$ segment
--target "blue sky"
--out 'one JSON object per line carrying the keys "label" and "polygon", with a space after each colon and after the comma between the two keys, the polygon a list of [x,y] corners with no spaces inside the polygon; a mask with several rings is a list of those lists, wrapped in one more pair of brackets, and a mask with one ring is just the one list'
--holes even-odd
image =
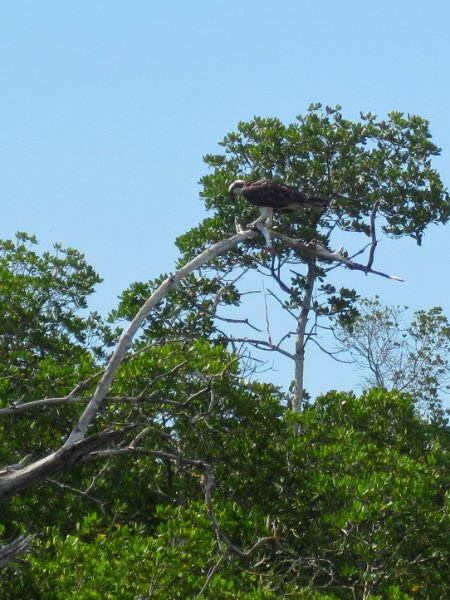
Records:
{"label": "blue sky", "polygon": [[[153,2],[27,0],[0,4],[0,192],[2,200],[1,238],[11,238],[17,230],[35,234],[45,250],[55,241],[81,250],[104,279],[91,305],[104,313],[115,305],[118,294],[133,281],[146,280],[171,270],[177,255],[174,239],[207,216],[199,195],[198,179],[207,172],[201,156],[218,151],[217,143],[241,121],[258,116],[276,116],[289,123],[315,101],[330,105],[341,104],[347,118],[357,118],[361,109],[383,116],[392,109],[429,118],[434,140],[444,151],[435,163],[448,187],[450,180],[450,38],[450,4],[445,0],[428,2],[380,0],[376,3],[286,0],[204,0]],[[345,273],[341,280],[365,295],[379,294],[384,301],[421,309],[441,304],[450,316],[448,240],[449,227],[431,227],[420,249],[408,240],[381,245],[375,267],[404,276],[404,284]],[[358,378],[351,369],[338,366],[314,351],[309,356],[306,384],[313,394],[335,387],[349,389]],[[277,383],[291,376],[278,364]]]}

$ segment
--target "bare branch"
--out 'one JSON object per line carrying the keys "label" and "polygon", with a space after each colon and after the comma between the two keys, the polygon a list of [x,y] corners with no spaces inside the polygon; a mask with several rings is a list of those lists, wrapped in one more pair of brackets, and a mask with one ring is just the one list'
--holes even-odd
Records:
{"label": "bare branch", "polygon": [[206,579],[195,600],[200,600],[208,587],[214,575],[222,562],[227,556],[227,552],[222,552],[218,560],[210,569]]}
{"label": "bare branch", "polygon": [[10,543],[0,546],[0,570],[4,568],[11,562],[17,559],[18,556],[23,553],[28,551],[34,536],[30,535],[21,535]]}
{"label": "bare branch", "polygon": [[139,395],[139,398],[144,398],[146,390],[159,380],[174,374],[187,364],[190,362],[186,359],[176,365],[168,371],[163,372],[156,376],[154,379],[147,383],[142,391]]}
{"label": "bare branch", "polygon": [[241,273],[231,281],[226,283],[216,294],[213,303],[213,313],[215,314],[218,306],[224,293],[231,288],[248,272],[249,268],[248,266],[247,268],[243,269]]}
{"label": "bare branch", "polygon": [[344,264],[347,268],[377,275],[396,281],[404,281],[396,275],[390,275],[383,272],[372,269],[370,266],[361,264],[353,261],[343,254],[344,251],[342,247],[335,251],[331,252],[316,240],[308,242],[298,239],[291,238],[274,230],[272,235],[285,243],[297,249],[308,256],[312,256],[322,260]]}
{"label": "bare branch", "polygon": [[[81,392],[86,390],[91,382],[95,379],[99,377],[104,374],[106,369],[105,368],[98,371],[91,376],[85,380],[77,384],[67,396],[68,399],[72,398]],[[132,360],[149,349],[158,345],[165,341],[164,337],[159,339],[155,341],[148,344],[144,347],[138,350],[131,355],[124,358],[122,362],[128,362]]]}
{"label": "bare branch", "polygon": [[[47,406],[56,405],[72,404],[77,403],[86,404],[90,402],[90,397],[65,397],[58,397],[35,400],[20,404],[18,403],[6,408],[0,409],[0,415],[16,414],[30,410]],[[150,402],[180,406],[182,403],[172,400],[156,397],[154,391],[149,395],[145,396],[141,395],[137,396],[105,396],[103,400],[109,403],[146,403]]]}
{"label": "bare branch", "polygon": [[313,337],[309,337],[310,340],[317,345],[319,349],[335,361],[344,364],[351,364],[355,361],[350,360],[346,360],[338,358],[337,357],[336,355],[345,352],[345,350],[339,350],[333,351],[327,350],[324,346],[319,343],[317,339]]}
{"label": "bare branch", "polygon": [[225,340],[231,343],[236,343],[249,344],[254,346],[262,350],[266,350],[267,351],[272,350],[276,351],[293,360],[295,359],[294,355],[283,349],[279,346],[272,343],[268,341],[249,338],[224,337]]}
{"label": "bare branch", "polygon": [[100,505],[104,502],[96,498],[89,493],[53,479],[47,479],[48,482],[60,488],[68,490],[73,493],[78,494]]}
{"label": "bare branch", "polygon": [[265,287],[264,282],[264,278],[261,274],[263,293],[264,307],[266,327],[266,331],[269,343],[273,344],[272,343],[272,339],[270,327],[270,322],[268,310],[267,300],[267,296]]}
{"label": "bare branch", "polygon": [[296,320],[298,318],[294,311],[287,307],[286,305],[272,290],[268,289],[268,292],[274,300],[276,300],[283,310],[287,312],[290,316]]}
{"label": "bare branch", "polygon": [[[183,290],[184,295],[191,303],[196,309],[209,316],[220,321],[230,323],[247,325],[247,326],[256,331],[260,332],[261,330],[250,322],[248,318],[244,319],[237,319],[228,317],[224,317],[217,314],[217,310],[218,304],[216,305],[214,300],[214,306],[213,310],[209,310],[201,306],[196,300],[193,294],[191,294]],[[216,295],[217,299],[218,294],[222,292],[223,294],[223,287]],[[241,293],[241,295],[246,295],[246,293]],[[241,276],[235,279],[237,281]],[[258,293],[256,292],[247,292],[250,293]]]}
{"label": "bare branch", "polygon": [[203,468],[211,468],[209,464],[199,460],[186,458],[179,454],[171,453],[162,451],[152,450],[140,447],[127,446],[123,448],[117,448],[98,450],[90,453],[85,458],[89,460],[97,458],[113,457],[121,455],[131,455],[152,456],[155,458],[165,460],[170,460],[180,467],[189,466],[195,467],[203,470]]}
{"label": "bare branch", "polygon": [[272,263],[271,274],[272,276],[278,284],[282,291],[284,291],[286,294],[291,295],[292,291],[282,280],[279,273],[279,268],[276,272],[274,266]]}
{"label": "bare branch", "polygon": [[230,238],[221,240],[201,253],[171,275],[167,277],[146,301],[128,327],[123,333],[104,373],[89,403],[80,417],[78,423],[72,431],[65,445],[66,447],[74,444],[83,439],[90,424],[95,417],[123,358],[130,348],[134,337],[152,309],[160,303],[166,294],[176,288],[179,283],[191,273],[217,256],[243,241],[256,236],[255,232],[249,230],[236,234]]}
{"label": "bare branch", "polygon": [[130,425],[119,430],[113,429],[108,429],[87,438],[68,447],[63,447],[45,457],[18,470],[14,470],[6,473],[0,477],[0,500],[10,497],[19,491],[47,478],[55,473],[60,471],[80,460],[89,453],[101,446],[113,441],[120,439],[136,426]]}

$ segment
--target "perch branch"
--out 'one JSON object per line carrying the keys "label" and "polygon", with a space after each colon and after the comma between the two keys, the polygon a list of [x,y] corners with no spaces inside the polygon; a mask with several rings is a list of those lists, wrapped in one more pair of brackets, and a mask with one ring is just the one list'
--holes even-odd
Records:
{"label": "perch branch", "polygon": [[339,263],[344,265],[351,270],[356,270],[381,276],[396,281],[404,281],[396,275],[390,275],[383,272],[372,269],[370,265],[363,265],[352,260],[345,256],[343,246],[333,252],[324,247],[319,241],[313,240],[306,242],[300,239],[295,239],[273,230],[273,236],[290,246],[295,248],[307,256],[314,256],[322,260]]}

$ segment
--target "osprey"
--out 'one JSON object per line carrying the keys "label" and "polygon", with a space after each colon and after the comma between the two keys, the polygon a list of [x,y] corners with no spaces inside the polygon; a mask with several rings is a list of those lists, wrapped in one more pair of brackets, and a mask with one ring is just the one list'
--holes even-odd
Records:
{"label": "osprey", "polygon": [[270,225],[271,224],[274,211],[283,212],[291,212],[300,210],[306,207],[315,209],[323,212],[327,207],[330,201],[327,199],[320,198],[294,189],[284,184],[265,180],[245,182],[242,180],[237,180],[229,186],[228,190],[231,196],[236,196],[241,195],[252,204],[260,208],[260,217],[251,224],[254,225],[266,220]]}

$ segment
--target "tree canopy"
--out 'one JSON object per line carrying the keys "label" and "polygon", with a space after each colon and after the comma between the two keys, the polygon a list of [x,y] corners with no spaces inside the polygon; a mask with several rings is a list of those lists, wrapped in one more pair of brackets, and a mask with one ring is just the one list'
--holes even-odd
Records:
{"label": "tree canopy", "polygon": [[427,417],[433,419],[442,418],[444,401],[450,390],[449,382],[450,370],[450,327],[447,319],[440,307],[416,311],[409,324],[406,320],[407,307],[384,305],[379,298],[360,300],[357,319],[350,323],[342,323],[336,331],[336,336],[343,348],[348,351],[355,363],[366,374],[363,378],[363,388],[370,388],[376,386],[386,389],[407,392],[411,396],[419,410]]}
{"label": "tree canopy", "polygon": [[[388,237],[410,236],[420,244],[427,228],[434,223],[446,223],[450,215],[449,196],[438,173],[432,166],[432,158],[441,152],[432,142],[428,122],[419,116],[393,112],[384,120],[371,113],[361,114],[359,121],[354,122],[344,118],[340,107],[332,108],[316,104],[311,106],[307,114],[298,116],[295,122],[285,125],[279,119],[255,117],[252,121],[239,123],[236,131],[228,134],[221,143],[224,153],[206,155],[205,160],[211,171],[200,180],[205,206],[214,214],[177,240],[184,262],[235,229],[235,216],[244,224],[254,219],[254,208],[243,199],[231,203],[226,191],[234,179],[270,179],[282,182],[311,194],[332,199],[328,209],[322,216],[313,210],[279,216],[273,231],[275,254],[271,260],[262,260],[260,255],[254,252],[255,242],[251,239],[216,259],[203,275],[201,289],[205,289],[206,281],[222,282],[228,292],[227,297],[217,299],[217,292],[210,296],[208,306],[217,309],[222,304],[238,304],[242,298],[240,288],[248,272],[259,271],[276,286],[273,293],[286,314],[292,317],[292,333],[284,332],[279,341],[264,339],[256,347],[271,345],[271,349],[289,352],[294,362],[294,407],[300,411],[303,402],[304,390],[303,376],[305,351],[308,341],[316,339],[323,319],[351,320],[356,316],[357,278],[353,290],[328,282],[327,277],[338,265],[386,276],[373,268],[379,232]],[[341,242],[343,233],[352,233],[343,244],[349,248],[336,250],[336,231]],[[363,255],[368,256],[364,265],[348,259]],[[291,338],[295,336],[295,348],[288,348]]]}
{"label": "tree canopy", "polygon": [[[306,343],[314,339],[323,320],[356,336],[370,320],[358,298],[357,272],[386,277],[386,265],[375,265],[378,235],[413,237],[419,244],[430,224],[448,222],[449,197],[430,159],[440,151],[431,141],[426,120],[393,112],[385,121],[366,113],[356,122],[347,121],[339,110],[314,106],[292,124],[256,117],[223,139],[224,154],[205,157],[210,172],[202,179],[202,196],[212,215],[177,240],[181,255],[173,273],[130,285],[107,318],[88,311],[88,297],[101,280],[80,252],[57,245],[52,252],[38,253],[34,237],[23,234],[0,245],[0,412],[1,594],[4,599],[127,598],[257,599],[306,598],[321,600],[444,598],[449,587],[449,427],[444,418],[430,420],[418,411],[413,389],[388,389],[385,378],[360,394],[331,391],[305,404],[303,373]],[[272,233],[276,253],[269,259],[261,255],[259,234],[244,227],[254,217],[252,206],[227,199],[227,186],[236,178],[270,178],[331,199],[331,209],[321,216],[311,211],[277,218]],[[243,283],[256,272],[275,287],[271,297],[294,324],[277,340],[254,326]],[[259,359],[249,348],[279,353],[293,362],[293,393],[258,380],[255,366]],[[446,318],[437,310],[417,313],[408,335],[430,348],[447,330]],[[355,288],[337,287],[326,277],[338,266],[355,270]],[[335,232],[356,234],[359,241],[353,250],[335,249]],[[437,345],[425,357],[419,373],[434,372]],[[421,387],[423,399],[432,393],[432,384]],[[414,356],[406,351],[405,376]],[[446,364],[444,343],[438,369]],[[383,311],[379,320],[381,331],[387,320]],[[358,262],[364,247],[367,262]]]}

